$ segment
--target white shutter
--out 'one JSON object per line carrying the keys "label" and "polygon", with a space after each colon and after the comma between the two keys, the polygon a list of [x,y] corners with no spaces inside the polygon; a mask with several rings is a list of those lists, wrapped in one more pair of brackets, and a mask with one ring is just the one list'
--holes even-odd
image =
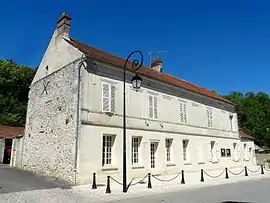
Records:
{"label": "white shutter", "polygon": [[102,91],[102,111],[108,112],[109,110],[110,112],[110,98],[109,91],[110,87],[109,89],[109,84],[103,84]]}
{"label": "white shutter", "polygon": [[154,118],[157,119],[158,117],[158,113],[157,102],[157,98],[158,97],[154,96]]}
{"label": "white shutter", "polygon": [[153,118],[153,96],[151,95],[149,95],[149,102],[148,100],[149,108],[149,117],[152,118]]}
{"label": "white shutter", "polygon": [[208,158],[209,162],[211,162],[213,158],[213,156],[211,146],[211,140],[208,145],[208,150],[209,150],[208,154]]}
{"label": "white shutter", "polygon": [[187,123],[187,109],[186,104],[183,104],[184,116],[184,123]]}
{"label": "white shutter", "polygon": [[110,104],[111,102],[111,107],[110,111],[113,112],[115,112],[115,89],[116,89],[114,85],[111,85],[111,96],[110,100],[111,98]]}
{"label": "white shutter", "polygon": [[[217,141],[215,144],[216,158],[216,159],[219,163],[220,159],[220,149],[219,144]],[[225,152],[226,154],[226,151]]]}

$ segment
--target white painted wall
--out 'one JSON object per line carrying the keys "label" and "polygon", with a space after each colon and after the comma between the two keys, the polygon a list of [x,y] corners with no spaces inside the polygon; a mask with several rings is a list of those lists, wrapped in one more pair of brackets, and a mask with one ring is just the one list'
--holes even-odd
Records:
{"label": "white painted wall", "polygon": [[[240,154],[242,148],[238,133],[237,117],[236,113],[229,112],[219,109],[211,107],[213,111],[213,128],[207,128],[207,121],[206,106],[198,103],[194,106],[194,102],[145,88],[141,88],[139,92],[134,91],[128,83],[126,92],[127,118],[127,158],[128,170],[130,178],[143,175],[148,172],[157,173],[163,173],[174,172],[182,170],[193,170],[219,168],[238,166],[244,164],[241,159],[235,159],[235,154]],[[123,84],[121,81],[99,76],[85,72],[83,78],[82,105],[81,119],[84,124],[81,128],[79,151],[79,175],[78,180],[82,183],[89,183],[92,177],[92,173],[97,173],[99,179],[105,179],[107,174],[112,174],[116,177],[121,178],[122,162],[122,132],[123,120],[122,113],[123,103],[122,99],[123,91]],[[116,109],[114,115],[108,115],[102,111],[102,83],[107,83],[115,85],[116,89],[115,107]],[[102,167],[102,138],[103,134],[111,134],[115,135],[115,140],[112,153],[112,165],[108,166]],[[140,148],[140,164],[133,168],[131,162],[131,142],[132,136],[141,136],[142,140]],[[158,101],[158,119],[149,119],[148,110],[148,94],[157,95]],[[154,170],[150,168],[150,146],[151,140],[155,140],[159,142],[156,156],[158,157],[157,166]],[[188,119],[188,124],[180,124],[180,118],[179,99],[185,101],[187,105]],[[172,162],[170,166],[166,164],[165,138],[172,138]],[[182,139],[189,139],[189,161],[184,163],[183,158]],[[211,141],[215,141],[215,147],[213,150],[216,156],[215,163],[209,159]],[[231,157],[221,157],[220,148],[231,149]],[[236,143],[239,148],[234,155],[233,150],[233,143]],[[230,125],[229,115],[233,115],[233,130]]]}

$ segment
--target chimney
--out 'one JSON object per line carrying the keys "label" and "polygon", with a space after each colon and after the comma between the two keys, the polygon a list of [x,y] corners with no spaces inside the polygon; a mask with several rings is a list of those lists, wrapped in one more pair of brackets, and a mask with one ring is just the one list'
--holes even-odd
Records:
{"label": "chimney", "polygon": [[151,68],[159,72],[162,72],[163,64],[162,60],[158,57],[156,57],[156,59],[155,57],[151,63]]}
{"label": "chimney", "polygon": [[64,12],[61,17],[57,22],[57,28],[58,36],[64,36],[69,37],[70,30],[71,24],[71,17],[68,16],[66,12]]}

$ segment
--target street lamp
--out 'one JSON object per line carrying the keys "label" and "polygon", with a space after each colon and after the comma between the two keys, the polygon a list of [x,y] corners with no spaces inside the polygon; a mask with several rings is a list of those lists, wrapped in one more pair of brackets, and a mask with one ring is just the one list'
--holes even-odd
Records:
{"label": "street lamp", "polygon": [[141,67],[143,63],[143,56],[141,52],[137,50],[132,52],[131,52],[127,58],[124,65],[124,69],[123,86],[123,192],[126,193],[128,188],[127,187],[127,175],[126,156],[126,103],[125,99],[126,85],[125,86],[126,78],[126,67],[128,63],[131,56],[137,53],[138,55],[139,53],[141,61],[139,62],[140,61],[136,59],[132,61],[132,65],[131,69],[136,71],[136,75],[134,76],[133,77],[131,81],[132,83],[133,88],[137,91],[139,90],[141,85],[142,79],[138,74],[137,72]]}

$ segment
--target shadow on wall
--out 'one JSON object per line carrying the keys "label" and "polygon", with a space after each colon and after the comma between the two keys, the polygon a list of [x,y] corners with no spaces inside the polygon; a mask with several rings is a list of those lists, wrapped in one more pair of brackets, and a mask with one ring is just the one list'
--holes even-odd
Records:
{"label": "shadow on wall", "polygon": [[224,201],[220,203],[253,203],[251,202],[244,202],[240,201],[242,202],[236,201]]}

